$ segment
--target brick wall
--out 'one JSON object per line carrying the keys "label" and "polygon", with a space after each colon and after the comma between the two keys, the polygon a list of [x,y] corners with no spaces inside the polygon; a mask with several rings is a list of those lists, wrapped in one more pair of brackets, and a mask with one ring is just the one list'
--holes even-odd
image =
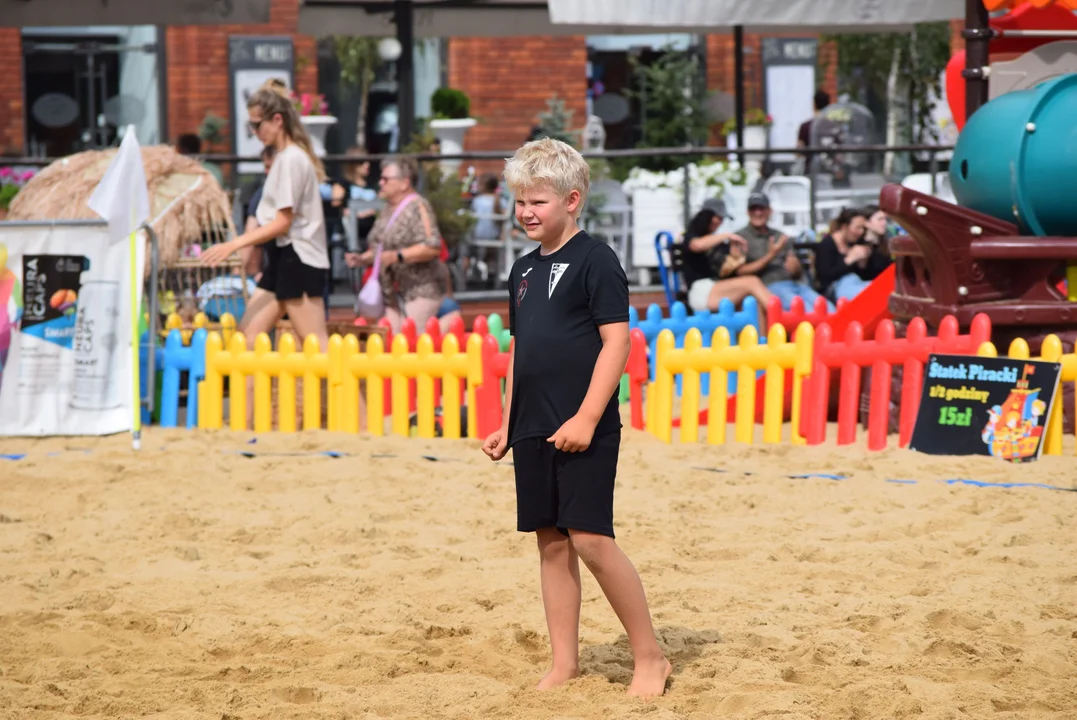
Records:
{"label": "brick wall", "polygon": [[[295,35],[296,83],[298,92],[317,92],[317,62],[314,38],[297,35],[299,0],[272,0],[270,22],[266,25],[220,26],[175,26],[167,28],[167,60],[169,120],[168,127],[172,141],[182,133],[195,132],[208,111],[226,119],[230,117],[228,58],[228,39],[230,35]],[[232,127],[227,127],[225,134],[229,139],[226,147],[213,148],[219,152],[231,152]]]}
{"label": "brick wall", "polygon": [[[467,93],[472,100],[472,114],[482,120],[466,135],[467,150],[508,150],[516,148],[526,137],[539,112],[545,111],[545,100],[556,91],[566,101],[567,107],[575,111],[573,122],[578,128],[585,122],[586,74],[586,39],[581,36],[556,38],[535,37],[513,38],[454,38],[449,41],[448,62],[448,84]],[[709,89],[734,94],[733,35],[715,35],[707,36],[707,83]],[[764,101],[762,86],[761,47],[763,35],[746,34],[745,68],[747,108],[761,107]],[[836,97],[835,46],[825,43],[820,49],[820,65],[826,69],[820,85]],[[501,163],[490,161],[477,164],[480,172],[497,170]]]}
{"label": "brick wall", "polygon": [[0,28],[0,66],[5,70],[0,76],[0,152],[12,152],[20,155],[25,152],[24,142],[25,138],[22,80],[23,76],[21,32],[19,28]]}
{"label": "brick wall", "polygon": [[[465,143],[468,150],[512,150],[524,143],[539,113],[546,110],[546,100],[555,93],[565,100],[567,109],[574,111],[573,125],[584,125],[587,87],[586,68],[586,42],[584,36],[536,37],[500,38],[452,38],[448,44],[448,85],[466,92],[471,100],[471,112],[481,122],[468,132]],[[503,163],[492,161],[475,164],[479,172],[499,171]]]}

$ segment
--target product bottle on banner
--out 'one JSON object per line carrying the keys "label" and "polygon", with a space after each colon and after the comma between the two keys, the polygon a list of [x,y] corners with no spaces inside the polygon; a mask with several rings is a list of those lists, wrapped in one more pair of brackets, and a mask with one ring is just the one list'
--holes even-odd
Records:
{"label": "product bottle on banner", "polygon": [[[5,360],[5,366],[10,358],[11,345],[18,344],[18,393],[25,396],[44,396],[56,394],[59,390],[56,380],[67,360],[66,355],[71,349],[74,332],[74,314],[80,288],[80,274],[87,265],[87,257],[80,255],[37,254],[22,256],[21,315],[16,326],[8,331],[9,356]],[[6,383],[11,383],[14,377],[5,372]],[[8,310],[10,326],[10,306]]]}
{"label": "product bottle on banner", "polygon": [[122,403],[122,384],[115,371],[119,333],[121,288],[119,282],[93,279],[93,271],[84,274],[77,306],[73,347],[74,357],[74,376],[70,404],[72,408],[87,410],[104,410],[119,407]]}
{"label": "product bottle on banner", "polygon": [[88,265],[88,259],[81,255],[25,255],[22,260],[23,270],[22,294],[23,308],[20,331],[64,348],[71,348],[74,331],[74,309],[78,303],[80,291],[80,275]]}

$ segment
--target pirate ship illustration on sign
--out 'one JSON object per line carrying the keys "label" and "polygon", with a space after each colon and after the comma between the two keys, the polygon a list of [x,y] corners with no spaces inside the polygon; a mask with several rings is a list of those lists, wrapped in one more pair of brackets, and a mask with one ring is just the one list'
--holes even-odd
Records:
{"label": "pirate ship illustration on sign", "polygon": [[991,455],[1009,461],[1018,462],[1036,457],[1044,429],[1039,423],[1046,411],[1046,403],[1039,399],[1040,389],[1029,389],[1029,376],[1035,374],[1035,366],[1026,363],[1021,377],[1004,402],[991,408],[989,412],[989,420],[982,433],[983,441],[988,445]]}

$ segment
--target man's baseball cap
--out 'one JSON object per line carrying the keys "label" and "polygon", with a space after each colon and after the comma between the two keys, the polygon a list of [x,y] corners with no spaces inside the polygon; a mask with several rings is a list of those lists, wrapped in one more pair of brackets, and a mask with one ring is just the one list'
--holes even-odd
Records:
{"label": "man's baseball cap", "polygon": [[724,199],[720,198],[712,198],[705,201],[703,205],[703,209],[711,210],[713,212],[717,215],[725,219],[733,219],[732,215],[728,210]]}
{"label": "man's baseball cap", "polygon": [[763,208],[770,209],[770,204],[769,199],[767,195],[761,192],[751,193],[748,199],[748,208]]}

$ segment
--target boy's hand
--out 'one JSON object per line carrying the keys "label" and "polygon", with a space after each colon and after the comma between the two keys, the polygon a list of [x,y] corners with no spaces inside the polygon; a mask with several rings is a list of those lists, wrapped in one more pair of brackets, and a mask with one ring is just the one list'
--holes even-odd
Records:
{"label": "boy's hand", "polygon": [[493,461],[497,461],[503,458],[507,451],[507,434],[503,429],[498,429],[487,437],[483,445],[483,452],[489,456]]}
{"label": "boy's hand", "polygon": [[587,449],[592,441],[595,424],[576,415],[564,423],[547,441],[553,443],[558,450],[565,452],[581,452]]}

